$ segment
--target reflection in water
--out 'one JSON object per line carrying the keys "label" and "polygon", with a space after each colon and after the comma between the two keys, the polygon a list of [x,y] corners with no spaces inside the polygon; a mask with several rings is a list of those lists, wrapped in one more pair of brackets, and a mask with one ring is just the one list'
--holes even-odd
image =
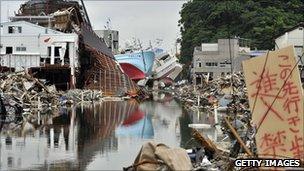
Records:
{"label": "reflection in water", "polygon": [[[193,139],[192,134],[192,130],[188,125],[192,123],[191,115],[189,115],[187,110],[186,109],[182,109],[183,113],[182,117],[179,118],[180,126],[181,142],[180,146],[183,148],[191,148],[191,144],[192,145],[189,141],[190,141],[192,137]],[[193,142],[192,140],[191,142]]]}
{"label": "reflection in water", "polygon": [[120,126],[116,129],[116,134],[117,136],[121,136],[138,137],[148,139],[152,139],[154,135],[154,132],[152,123],[151,119],[151,115],[146,115],[145,117],[138,121],[137,121],[133,124],[124,125],[124,124]]}
{"label": "reflection in water", "polygon": [[83,169],[93,160],[94,156],[98,153],[107,153],[113,151],[117,151],[118,147],[117,137],[113,136],[116,134],[114,132],[116,127],[117,127],[127,118],[135,111],[138,109],[138,104],[134,99],[129,101],[106,101],[102,103],[91,106],[86,107],[83,112],[78,112],[79,123],[78,144],[78,149],[79,163],[81,168]]}
{"label": "reflection in water", "polygon": [[187,126],[190,121],[187,114],[182,114],[182,110],[175,101],[145,102],[139,105],[137,101],[133,100],[127,101],[108,101],[87,105],[60,109],[58,114],[54,115],[38,115],[22,125],[21,129],[17,131],[11,131],[8,125],[4,125],[1,133],[0,142],[1,153],[0,158],[1,162],[0,166],[0,170],[16,169],[61,170],[67,170],[71,169],[78,170],[122,169],[122,167],[127,166],[133,162],[142,144],[148,141],[153,141],[162,142],[172,146],[180,146],[191,138]]}

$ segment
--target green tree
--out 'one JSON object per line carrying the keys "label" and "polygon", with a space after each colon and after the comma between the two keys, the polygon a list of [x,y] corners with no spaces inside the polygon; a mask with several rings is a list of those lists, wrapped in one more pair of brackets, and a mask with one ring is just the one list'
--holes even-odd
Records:
{"label": "green tree", "polygon": [[256,48],[265,50],[268,49],[270,50],[274,48],[274,40],[275,36],[303,21],[304,13],[304,0],[192,0],[184,4],[180,13],[181,17],[179,24],[181,28],[182,39],[181,44],[181,56],[180,61],[187,65],[183,75],[185,76],[192,60],[194,47],[199,45],[204,42],[215,42],[220,38],[228,38],[228,35],[250,39],[252,48]]}

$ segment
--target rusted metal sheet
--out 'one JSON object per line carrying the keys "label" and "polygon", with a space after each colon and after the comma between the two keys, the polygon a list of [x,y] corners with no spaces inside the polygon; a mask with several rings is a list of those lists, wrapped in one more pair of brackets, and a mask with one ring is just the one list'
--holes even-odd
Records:
{"label": "rusted metal sheet", "polygon": [[125,74],[120,70],[119,65],[118,63],[117,63],[111,58],[90,47],[85,47],[91,52],[90,55],[93,60],[93,67],[86,71],[85,76],[85,88],[101,90],[105,95],[116,95],[121,96],[127,94],[133,96],[137,95],[139,91],[139,87]]}
{"label": "rusted metal sheet", "polygon": [[115,61],[114,56],[110,50],[102,40],[95,33],[90,26],[85,23],[81,24],[81,36],[83,41],[79,42],[84,44],[84,48],[88,56],[84,55],[81,57],[86,58],[90,58],[91,62],[90,69],[86,70],[85,75],[85,88],[101,90],[105,95],[116,96],[122,96],[126,94],[133,96],[137,95],[139,91],[139,87],[125,74],[121,71],[119,64]]}

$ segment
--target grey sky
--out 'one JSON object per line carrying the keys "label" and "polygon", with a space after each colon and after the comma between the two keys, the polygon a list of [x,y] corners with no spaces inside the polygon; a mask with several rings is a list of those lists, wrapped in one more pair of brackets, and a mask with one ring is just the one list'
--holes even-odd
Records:
{"label": "grey sky", "polygon": [[[112,29],[119,30],[120,32],[120,44],[123,48],[126,41],[130,40],[134,37],[140,39],[144,47],[148,46],[150,39],[153,43],[158,38],[163,40],[162,47],[170,51],[175,48],[174,44],[175,40],[179,35],[178,21],[180,17],[179,12],[182,6],[186,1],[99,1],[95,0],[95,1],[84,0],[92,24],[94,29],[104,29],[104,25],[106,25],[107,18],[111,18],[111,23]],[[7,21],[7,14],[12,15],[18,10],[20,5],[26,1],[17,1],[1,0],[1,22]]]}

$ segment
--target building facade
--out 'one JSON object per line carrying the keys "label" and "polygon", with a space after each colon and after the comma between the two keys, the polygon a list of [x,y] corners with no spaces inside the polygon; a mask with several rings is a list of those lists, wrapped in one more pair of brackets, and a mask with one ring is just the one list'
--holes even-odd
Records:
{"label": "building facade", "polygon": [[[194,50],[192,63],[193,65],[191,72],[193,77],[197,77],[200,78],[204,75],[208,75],[213,78],[223,76],[231,73],[231,71],[236,72],[242,71],[242,61],[250,58],[250,49],[246,40],[239,41],[241,39],[219,39],[217,43],[202,43],[200,47],[196,47]],[[230,55],[232,60],[230,60]]]}
{"label": "building facade", "polygon": [[7,22],[1,24],[0,46],[0,66],[5,67],[14,68],[15,71],[19,71],[36,67],[42,67],[46,66],[56,68],[64,67],[68,70],[71,84],[75,84],[75,70],[78,66],[78,35],[74,33],[65,33],[57,31],[24,21],[17,21],[13,22]]}
{"label": "building facade", "polygon": [[119,32],[115,30],[95,30],[95,32],[99,37],[103,39],[108,47],[114,54],[118,54],[119,52]]}

